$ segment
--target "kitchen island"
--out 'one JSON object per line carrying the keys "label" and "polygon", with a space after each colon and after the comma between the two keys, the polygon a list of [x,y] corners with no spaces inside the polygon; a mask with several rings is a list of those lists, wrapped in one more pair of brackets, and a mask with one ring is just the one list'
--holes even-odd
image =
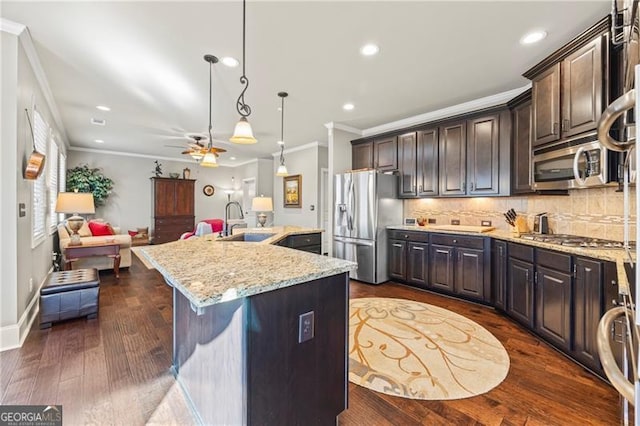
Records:
{"label": "kitchen island", "polygon": [[355,267],[354,263],[268,244],[198,239],[144,247],[143,253],[173,288],[174,297],[173,322],[174,336],[173,367],[176,377],[190,400],[200,422],[209,424],[335,424],[336,416],[347,407],[347,352],[348,272]]}

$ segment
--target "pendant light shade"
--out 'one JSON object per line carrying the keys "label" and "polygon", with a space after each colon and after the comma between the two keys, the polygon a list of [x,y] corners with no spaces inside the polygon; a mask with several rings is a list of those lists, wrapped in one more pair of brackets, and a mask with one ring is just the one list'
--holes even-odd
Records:
{"label": "pendant light shade", "polygon": [[238,99],[236,105],[237,110],[241,117],[235,128],[234,133],[230,140],[232,143],[243,144],[252,144],[257,143],[257,139],[253,136],[253,132],[247,118],[251,113],[251,108],[245,101],[244,97],[249,85],[249,81],[246,75],[246,61],[245,57],[246,47],[246,0],[243,0],[242,27],[242,41],[243,45],[242,50],[243,59],[242,60],[243,72],[239,82],[244,86]]}
{"label": "pendant light shade", "polygon": [[277,169],[276,175],[281,177],[288,176],[288,171],[285,165],[284,156],[284,143],[285,145],[284,138],[284,99],[288,96],[288,92],[279,92],[278,95],[281,99],[281,139],[277,143],[281,146],[280,160],[280,164]]}
{"label": "pendant light shade", "polygon": [[200,163],[201,167],[218,167],[218,162],[217,164],[216,155],[212,152],[210,151],[205,154]]}
{"label": "pendant light shade", "polygon": [[241,118],[236,125],[233,136],[230,139],[231,142],[239,144],[253,144],[257,142],[257,139],[253,136],[253,132],[251,126],[246,117],[241,117]]}
{"label": "pendant light shade", "polygon": [[276,176],[285,177],[283,176],[288,176],[288,172],[286,167],[284,164],[280,164],[282,165],[279,165],[276,172]]}

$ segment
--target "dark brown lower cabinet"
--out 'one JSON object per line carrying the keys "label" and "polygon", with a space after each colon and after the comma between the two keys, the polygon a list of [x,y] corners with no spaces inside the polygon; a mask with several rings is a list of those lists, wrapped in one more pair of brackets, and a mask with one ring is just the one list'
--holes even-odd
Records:
{"label": "dark brown lower cabinet", "polygon": [[454,293],[454,254],[455,248],[451,246],[440,245],[432,244],[430,248],[430,283],[429,287],[438,290],[442,290],[450,293]]}
{"label": "dark brown lower cabinet", "polygon": [[454,286],[455,293],[480,300],[484,300],[484,254],[482,249],[457,248],[457,263]]}
{"label": "dark brown lower cabinet", "polygon": [[409,283],[414,284],[420,287],[427,288],[428,284],[429,261],[429,247],[427,243],[407,242],[408,260],[406,275],[406,279]]}
{"label": "dark brown lower cabinet", "polygon": [[390,278],[392,279],[404,281],[406,278],[406,251],[407,241],[388,239],[388,273]]}
{"label": "dark brown lower cabinet", "polygon": [[534,267],[532,263],[510,257],[509,261],[507,289],[508,296],[507,313],[513,318],[524,325],[532,329],[534,326],[534,290],[533,281]]}
{"label": "dark brown lower cabinet", "polygon": [[607,282],[603,280],[604,266],[602,262],[583,258],[575,258],[576,271],[573,301],[574,305],[573,320],[574,324],[572,353],[575,358],[591,369],[597,370],[601,369],[597,348],[596,338],[599,321],[604,311],[603,301],[604,297],[602,283],[607,286]]}
{"label": "dark brown lower cabinet", "polygon": [[536,273],[536,308],[535,331],[544,337],[547,341],[564,350],[570,350],[571,344],[571,283],[571,271],[557,271],[546,267],[538,266]]}
{"label": "dark brown lower cabinet", "polygon": [[495,240],[492,243],[492,286],[493,304],[495,308],[502,311],[506,311],[507,307],[507,242]]}
{"label": "dark brown lower cabinet", "polygon": [[278,245],[312,253],[321,254],[321,233],[317,233],[290,235],[284,239],[275,244]]}

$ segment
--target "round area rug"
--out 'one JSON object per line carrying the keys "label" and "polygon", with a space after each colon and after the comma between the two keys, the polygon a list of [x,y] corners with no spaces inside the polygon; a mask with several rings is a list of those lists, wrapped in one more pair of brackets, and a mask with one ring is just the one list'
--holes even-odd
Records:
{"label": "round area rug", "polygon": [[350,300],[349,327],[349,381],[380,393],[414,399],[437,400],[447,400],[471,397],[487,392],[503,381],[509,370],[509,357],[501,343],[488,331],[477,323],[451,311],[427,304],[402,299],[380,298],[359,298]]}

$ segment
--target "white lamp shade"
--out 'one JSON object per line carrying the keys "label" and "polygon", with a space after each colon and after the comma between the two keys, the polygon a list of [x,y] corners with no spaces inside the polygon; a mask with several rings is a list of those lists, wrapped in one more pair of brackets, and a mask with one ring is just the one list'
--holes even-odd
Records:
{"label": "white lamp shade", "polygon": [[241,117],[241,118],[236,125],[233,136],[230,139],[231,142],[239,144],[252,144],[257,143],[257,139],[254,137],[253,132],[251,126],[246,117]]}
{"label": "white lamp shade", "polygon": [[92,193],[62,192],[58,194],[55,210],[56,213],[77,214],[91,214],[95,213],[94,197]]}
{"label": "white lamp shade", "polygon": [[193,159],[198,160],[202,159],[204,156],[204,154],[200,151],[195,151],[190,154]]}
{"label": "white lamp shade", "polygon": [[277,176],[288,176],[288,172],[286,166],[283,164],[282,164],[277,168],[276,175]]}
{"label": "white lamp shade", "polygon": [[256,197],[252,199],[252,211],[257,212],[273,211],[273,203],[271,197]]}
{"label": "white lamp shade", "polygon": [[218,167],[218,166],[215,154],[211,152],[207,152],[200,163],[200,166],[205,167]]}

